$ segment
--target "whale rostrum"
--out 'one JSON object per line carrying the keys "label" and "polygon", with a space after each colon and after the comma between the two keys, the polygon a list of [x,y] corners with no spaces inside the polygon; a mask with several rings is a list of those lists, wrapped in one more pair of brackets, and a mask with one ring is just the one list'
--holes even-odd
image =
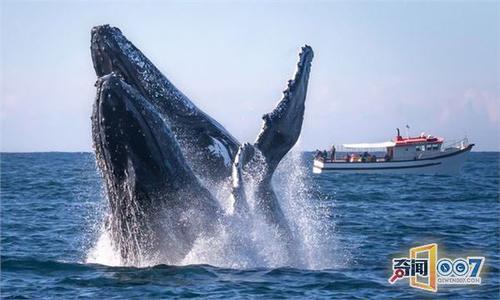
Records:
{"label": "whale rostrum", "polygon": [[[106,225],[111,235],[112,241],[125,264],[138,264],[141,260],[158,261],[174,264],[179,263],[189,252],[198,237],[211,235],[226,217],[232,215],[262,215],[269,225],[276,227],[287,245],[292,244],[293,236],[272,186],[272,176],[281,160],[297,141],[302,127],[309,76],[313,54],[311,47],[303,46],[294,78],[290,80],[281,100],[273,111],[265,115],[262,129],[254,144],[246,143],[242,145],[221,125],[197,107],[166,78],[141,51],[125,38],[119,29],[105,25],[93,27],[91,34],[91,52],[95,71],[98,77],[96,84],[97,92],[92,117],[92,134],[97,163],[104,180],[110,211]],[[231,212],[223,209],[212,187],[214,185],[230,185],[234,208]]]}

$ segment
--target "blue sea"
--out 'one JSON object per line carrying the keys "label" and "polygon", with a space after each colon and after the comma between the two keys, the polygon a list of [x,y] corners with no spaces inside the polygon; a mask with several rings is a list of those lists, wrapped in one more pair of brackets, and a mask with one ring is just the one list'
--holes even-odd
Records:
{"label": "blue sea", "polygon": [[[318,211],[329,211],[312,224],[303,223],[313,229],[303,236],[310,254],[321,247],[320,255],[311,255],[304,266],[277,266],[256,262],[245,267],[232,267],[219,258],[220,263],[187,264],[182,266],[160,265],[136,267],[107,264],[105,255],[97,245],[106,204],[102,185],[92,153],[1,153],[1,299],[88,298],[92,299],[123,298],[149,299],[164,298],[264,298],[283,299],[287,298],[364,299],[407,298],[418,299],[440,297],[455,299],[498,299],[500,295],[499,278],[500,238],[499,165],[500,153],[472,152],[468,158],[461,176],[383,175],[313,175],[311,171],[311,153],[303,153],[300,162],[306,172],[299,183],[307,187],[308,199],[299,199]],[[482,286],[440,286],[437,294],[409,287],[407,278],[392,285],[388,284],[392,258],[407,256],[409,248],[437,242],[440,256],[459,257],[474,255],[486,257],[481,275]],[[286,169],[276,174],[276,185],[286,184]],[[316,229],[327,231],[328,236],[314,238]],[[333,243],[321,243],[325,238]],[[88,259],[97,255],[100,259]],[[293,204],[293,195],[288,201]]]}

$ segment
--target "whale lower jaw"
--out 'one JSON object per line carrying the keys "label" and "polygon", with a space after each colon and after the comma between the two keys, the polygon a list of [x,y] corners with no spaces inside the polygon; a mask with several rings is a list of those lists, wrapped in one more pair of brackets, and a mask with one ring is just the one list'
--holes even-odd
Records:
{"label": "whale lower jaw", "polygon": [[[125,264],[137,265],[146,260],[177,264],[185,257],[198,237],[211,235],[225,214],[214,197],[216,189],[227,190],[233,197],[235,215],[245,215],[252,209],[262,216],[267,223],[277,228],[286,245],[290,245],[293,236],[272,186],[272,176],[280,161],[296,143],[301,131],[309,76],[313,52],[309,45],[302,48],[294,77],[289,83],[281,100],[273,111],[263,117],[264,123],[255,143],[242,145],[220,124],[198,108],[165,77],[143,53],[124,37],[119,29],[104,25],[92,28],[91,51],[95,71],[100,78],[97,83],[97,95],[92,118],[92,133],[97,164],[103,175],[110,211],[107,226],[110,230],[114,246],[118,249]],[[248,196],[256,200],[254,207],[249,207]],[[223,192],[222,198],[230,194]],[[250,186],[253,193],[248,194]]]}

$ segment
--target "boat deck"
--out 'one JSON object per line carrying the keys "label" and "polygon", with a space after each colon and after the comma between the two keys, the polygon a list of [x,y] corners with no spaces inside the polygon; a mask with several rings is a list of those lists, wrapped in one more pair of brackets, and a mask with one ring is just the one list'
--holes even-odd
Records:
{"label": "boat deck", "polygon": [[463,154],[469,152],[475,144],[470,144],[465,147],[450,149],[443,151],[437,152],[432,156],[410,159],[388,159],[376,157],[374,161],[372,155],[372,160],[367,159],[363,160],[358,157],[353,160],[347,161],[347,159],[326,159],[322,157],[315,157],[313,164],[313,173],[321,173],[329,171],[346,172],[373,173],[371,172],[412,173],[443,174],[451,174],[458,173],[461,164],[464,160]]}

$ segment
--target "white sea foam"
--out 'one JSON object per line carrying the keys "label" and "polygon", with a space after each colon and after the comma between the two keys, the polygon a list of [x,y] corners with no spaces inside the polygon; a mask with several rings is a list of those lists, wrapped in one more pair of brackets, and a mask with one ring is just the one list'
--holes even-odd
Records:
{"label": "white sea foam", "polygon": [[92,263],[113,266],[119,266],[123,265],[119,254],[113,246],[111,238],[109,232],[103,229],[100,231],[98,239],[96,243],[93,248],[91,248],[87,255],[86,259],[86,263]]}

